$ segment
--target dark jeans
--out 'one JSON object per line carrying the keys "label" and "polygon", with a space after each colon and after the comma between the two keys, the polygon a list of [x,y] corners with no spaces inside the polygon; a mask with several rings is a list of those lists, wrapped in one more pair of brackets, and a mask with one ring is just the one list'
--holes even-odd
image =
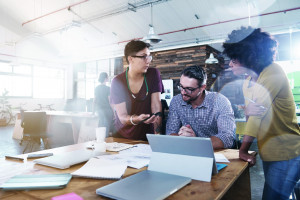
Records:
{"label": "dark jeans", "polygon": [[263,166],[265,177],[265,181],[263,193],[263,200],[288,200],[291,193],[292,193],[295,186],[297,182],[300,178],[300,156],[297,157],[289,160],[279,161],[274,161],[266,162],[268,161],[263,161]]}

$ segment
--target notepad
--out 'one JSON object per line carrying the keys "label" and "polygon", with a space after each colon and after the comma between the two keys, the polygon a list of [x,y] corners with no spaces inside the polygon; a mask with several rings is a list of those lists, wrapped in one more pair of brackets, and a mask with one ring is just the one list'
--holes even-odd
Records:
{"label": "notepad", "polygon": [[114,143],[106,143],[106,150],[109,151],[118,152],[129,148],[134,147],[134,145],[122,143],[112,142]]}
{"label": "notepad", "polygon": [[63,188],[68,184],[72,177],[71,174],[67,173],[68,174],[56,174],[36,175],[18,175],[13,177],[4,183],[0,186],[3,190],[28,190],[49,189],[58,189]]}
{"label": "notepad", "polygon": [[127,163],[122,161],[107,160],[103,159],[91,158],[88,162],[79,169],[71,174],[75,177],[93,178],[96,179],[120,179],[124,173],[127,167]]}

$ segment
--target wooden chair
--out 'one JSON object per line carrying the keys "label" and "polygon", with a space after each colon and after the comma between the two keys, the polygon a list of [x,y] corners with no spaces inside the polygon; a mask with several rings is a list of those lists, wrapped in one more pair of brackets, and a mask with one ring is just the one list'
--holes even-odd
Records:
{"label": "wooden chair", "polygon": [[48,140],[47,127],[47,123],[46,112],[42,112],[38,111],[30,112],[26,111],[28,112],[22,112],[21,115],[22,123],[21,121],[21,126],[24,128],[23,133],[23,138],[21,142],[20,141],[20,145],[22,145],[23,140],[28,140],[28,141],[25,148],[24,147],[23,153],[29,148],[30,148],[29,152],[31,152],[33,148],[36,143],[40,146],[41,144],[41,140],[42,140],[44,148],[45,149],[49,148]]}

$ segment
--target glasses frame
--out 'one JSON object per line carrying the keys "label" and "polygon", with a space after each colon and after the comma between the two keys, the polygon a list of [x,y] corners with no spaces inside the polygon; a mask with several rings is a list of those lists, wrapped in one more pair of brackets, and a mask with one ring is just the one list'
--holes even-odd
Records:
{"label": "glasses frame", "polygon": [[149,59],[151,61],[153,59],[152,55],[146,55],[142,56],[132,55],[131,57],[143,59],[145,61]]}
{"label": "glasses frame", "polygon": [[177,87],[180,91],[184,90],[187,94],[191,94],[197,89],[201,87],[202,86],[194,88],[188,87],[184,87],[180,84],[178,84]]}

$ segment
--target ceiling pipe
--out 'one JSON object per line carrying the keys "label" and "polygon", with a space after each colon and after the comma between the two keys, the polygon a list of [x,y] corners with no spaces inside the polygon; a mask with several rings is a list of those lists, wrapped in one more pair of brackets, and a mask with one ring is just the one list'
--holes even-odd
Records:
{"label": "ceiling pipe", "polygon": [[[177,30],[163,33],[157,34],[158,35],[165,35],[180,32],[184,32],[188,30],[196,29],[204,27],[216,25],[221,24],[237,21],[238,21],[250,18],[249,17],[248,15],[247,17],[243,17],[229,20],[222,21],[209,24],[202,25],[188,28],[182,29]],[[261,14],[257,15],[249,16],[252,18],[257,17],[271,15],[273,14],[284,13],[291,11],[299,10],[300,8],[300,7],[297,7],[293,8],[282,10],[266,13]],[[134,39],[123,41],[117,43],[117,44],[129,42]],[[139,40],[143,38],[141,38],[133,38]]]}
{"label": "ceiling pipe", "polygon": [[56,10],[46,14],[33,19],[27,21],[23,23],[22,22],[22,26],[24,26],[26,24],[42,18],[50,15],[61,11],[67,9],[67,10],[70,9],[70,8],[86,2],[90,0],[85,0],[74,4],[72,4],[63,8]]}

